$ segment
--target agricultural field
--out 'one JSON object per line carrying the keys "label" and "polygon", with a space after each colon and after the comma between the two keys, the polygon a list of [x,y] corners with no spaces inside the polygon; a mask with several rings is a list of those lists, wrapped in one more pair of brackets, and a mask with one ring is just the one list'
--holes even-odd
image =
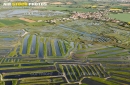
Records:
{"label": "agricultural field", "polygon": [[108,16],[112,18],[118,19],[119,20],[127,22],[130,22],[129,14],[130,15],[129,13],[120,13],[118,14],[109,14]]}
{"label": "agricultural field", "polygon": [[12,21],[6,20],[0,20],[0,23],[2,23],[6,25],[13,25],[17,23]]}
{"label": "agricultural field", "polygon": [[4,19],[0,20],[0,25],[1,27],[14,26],[20,24],[24,24],[28,22],[21,20],[17,19],[13,19],[12,21],[12,19],[8,20],[7,19]]}

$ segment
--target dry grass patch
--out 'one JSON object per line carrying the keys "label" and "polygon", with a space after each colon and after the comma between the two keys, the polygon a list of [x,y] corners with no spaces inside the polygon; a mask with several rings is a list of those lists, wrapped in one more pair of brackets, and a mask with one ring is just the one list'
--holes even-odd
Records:
{"label": "dry grass patch", "polygon": [[19,18],[19,19],[30,23],[35,22],[36,22],[36,21],[25,18]]}

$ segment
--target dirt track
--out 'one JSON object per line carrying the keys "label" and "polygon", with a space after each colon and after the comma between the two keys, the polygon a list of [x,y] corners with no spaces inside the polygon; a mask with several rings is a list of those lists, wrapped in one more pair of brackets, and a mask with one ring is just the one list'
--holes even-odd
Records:
{"label": "dirt track", "polygon": [[19,19],[30,23],[35,22],[36,22],[36,21],[24,18],[19,18]]}

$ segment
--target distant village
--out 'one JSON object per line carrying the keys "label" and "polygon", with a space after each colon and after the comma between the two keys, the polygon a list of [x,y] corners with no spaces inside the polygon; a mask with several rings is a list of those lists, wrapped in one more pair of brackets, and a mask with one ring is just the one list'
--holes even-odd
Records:
{"label": "distant village", "polygon": [[68,18],[57,19],[49,20],[44,21],[46,22],[55,24],[58,22],[56,21],[61,21],[61,22],[74,20],[81,19],[86,19],[91,20],[102,21],[116,23],[124,26],[129,27],[130,24],[128,22],[124,22],[116,19],[111,18],[107,16],[108,14],[111,10],[107,10],[103,11],[93,12],[82,13],[76,12],[72,13],[72,15]]}

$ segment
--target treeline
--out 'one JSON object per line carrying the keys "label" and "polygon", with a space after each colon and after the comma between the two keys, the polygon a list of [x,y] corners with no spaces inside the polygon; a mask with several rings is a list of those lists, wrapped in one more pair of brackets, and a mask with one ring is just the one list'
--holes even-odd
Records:
{"label": "treeline", "polygon": [[78,2],[89,1],[93,1],[91,0],[38,0],[41,1],[45,1],[49,2],[47,1],[52,2],[59,2],[57,1],[64,2]]}

